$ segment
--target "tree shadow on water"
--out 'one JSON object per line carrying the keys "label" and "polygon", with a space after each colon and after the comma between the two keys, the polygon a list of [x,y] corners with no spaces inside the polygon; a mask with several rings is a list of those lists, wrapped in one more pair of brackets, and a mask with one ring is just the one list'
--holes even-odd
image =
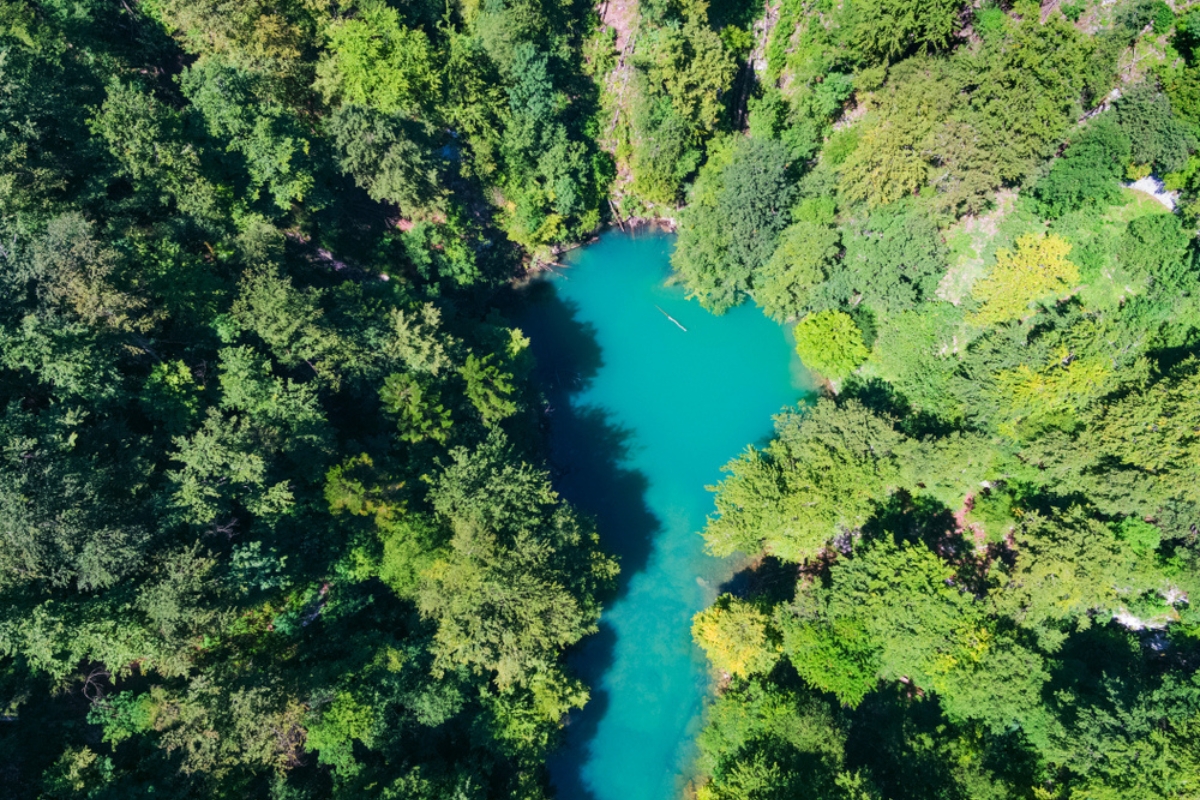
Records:
{"label": "tree shadow on water", "polygon": [[568,660],[573,672],[590,687],[590,696],[585,708],[570,713],[559,748],[549,756],[548,765],[552,785],[559,800],[596,800],[596,796],[588,786],[583,775],[583,766],[588,761],[592,743],[596,737],[600,721],[604,718],[610,704],[608,693],[601,688],[600,681],[612,663],[617,639],[614,629],[606,623],[602,622],[598,633],[588,637],[575,647]]}
{"label": "tree shadow on water", "polygon": [[555,486],[563,497],[575,507],[595,520],[605,550],[620,560],[621,572],[616,599],[624,595],[630,577],[645,568],[655,536],[661,529],[661,523],[646,504],[645,496],[650,484],[643,473],[625,467],[634,433],[614,423],[605,409],[594,406],[573,407],[560,405],[554,410],[551,425],[552,456],[556,469]]}
{"label": "tree shadow on water", "polygon": [[[551,468],[555,490],[578,510],[594,519],[605,550],[619,559],[621,570],[615,597],[607,598],[607,606],[624,596],[632,577],[646,568],[654,538],[663,526],[645,502],[649,479],[642,473],[627,467],[635,433],[619,424],[605,407],[578,403],[578,399],[590,386],[604,363],[594,326],[580,319],[578,306],[560,295],[551,281],[538,280],[513,293],[509,316],[531,340],[530,347],[536,361],[535,376],[544,396],[543,423],[549,430]],[[585,639],[567,655],[572,670],[591,687],[591,697],[585,708],[570,715],[563,746],[551,759],[551,773],[558,797],[568,800],[595,798],[583,779],[582,768],[610,701],[600,682],[612,665],[617,637],[612,627],[602,622],[599,633]]]}

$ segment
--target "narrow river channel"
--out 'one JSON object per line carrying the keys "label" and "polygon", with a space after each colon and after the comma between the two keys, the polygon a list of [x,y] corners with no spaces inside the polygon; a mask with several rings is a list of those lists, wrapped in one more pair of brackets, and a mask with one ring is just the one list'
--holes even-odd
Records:
{"label": "narrow river channel", "polygon": [[530,338],[547,396],[556,489],[580,509],[596,518],[605,548],[621,557],[620,591],[602,618],[601,633],[588,639],[571,663],[593,688],[589,706],[570,719],[566,746],[550,764],[560,800],[668,800],[679,795],[687,779],[709,675],[703,656],[690,640],[690,617],[711,601],[734,567],[704,555],[700,532],[713,501],[704,486],[720,479],[720,467],[746,445],[770,436],[773,413],[803,397],[812,387],[782,328],[748,304],[718,318],[686,299],[681,288],[666,286],[673,236],[647,232],[631,235],[610,232],[595,244],[571,253],[566,268],[527,287],[516,321]]}

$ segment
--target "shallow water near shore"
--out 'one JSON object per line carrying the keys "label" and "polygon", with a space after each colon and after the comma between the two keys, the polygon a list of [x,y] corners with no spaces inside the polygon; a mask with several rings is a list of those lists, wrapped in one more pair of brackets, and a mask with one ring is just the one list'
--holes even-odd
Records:
{"label": "shallow water near shore", "polygon": [[666,286],[673,235],[645,230],[634,234],[612,233],[568,255],[566,266],[526,285],[514,320],[530,338],[547,404],[556,489],[582,511],[595,517],[605,549],[621,557],[620,591],[601,619],[601,633],[588,639],[571,657],[572,666],[592,687],[592,701],[569,719],[565,747],[551,759],[551,775],[561,800],[664,800],[680,795],[688,777],[710,675],[702,654],[690,639],[690,618],[711,601],[735,565],[705,556],[699,532],[712,508],[712,496],[704,487],[721,479],[720,467],[749,444],[764,441],[772,432],[771,415],[809,394],[813,386],[781,328],[748,303],[718,318],[685,298],[682,288]]}

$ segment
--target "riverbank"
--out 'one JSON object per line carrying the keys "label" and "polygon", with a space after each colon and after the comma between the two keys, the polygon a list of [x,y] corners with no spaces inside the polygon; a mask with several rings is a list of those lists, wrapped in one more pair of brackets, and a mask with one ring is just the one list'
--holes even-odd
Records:
{"label": "riverbank", "polygon": [[711,495],[703,488],[721,478],[719,468],[746,444],[770,435],[773,414],[807,394],[810,385],[782,329],[749,305],[717,318],[685,298],[682,288],[666,285],[673,237],[653,225],[639,225],[632,234],[612,229],[592,245],[567,253],[563,268],[547,270],[524,286],[526,309],[512,319],[531,340],[539,383],[544,387],[556,490],[577,508],[596,518],[604,549],[619,556],[622,569],[619,590],[602,617],[600,633],[583,642],[569,659],[573,669],[592,687],[589,704],[569,719],[565,747],[552,759],[551,770],[560,797],[582,800],[660,800],[680,795],[690,776],[696,735],[713,676],[690,636],[691,617],[714,599],[739,564],[706,556],[698,533],[711,509]]}
{"label": "riverbank", "polygon": [[519,288],[547,272],[553,274],[556,269],[567,269],[570,265],[563,263],[562,258],[568,254],[581,248],[598,243],[604,235],[611,233],[632,234],[639,232],[647,232],[673,234],[677,231],[677,222],[674,218],[633,216],[623,220],[618,217],[614,217],[615,226],[611,223],[601,226],[590,236],[583,241],[562,245],[556,245],[551,248],[552,259],[548,260],[541,259],[534,255],[527,256],[523,273],[515,276],[509,283],[515,288]]}

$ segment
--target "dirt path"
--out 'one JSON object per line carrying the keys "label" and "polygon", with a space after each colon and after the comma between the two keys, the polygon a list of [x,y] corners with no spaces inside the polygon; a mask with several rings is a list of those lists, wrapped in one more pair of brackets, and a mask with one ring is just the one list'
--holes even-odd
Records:
{"label": "dirt path", "polygon": [[602,145],[611,152],[615,150],[616,142],[611,139],[622,113],[629,113],[626,104],[626,97],[633,68],[632,61],[639,24],[639,17],[637,0],[607,0],[598,8],[603,28],[614,30],[616,34],[614,46],[618,53],[618,59],[615,67],[606,78],[607,89],[610,95],[615,98],[615,106],[613,118],[602,140]]}
{"label": "dirt path", "polygon": [[632,30],[637,21],[637,0],[607,0],[600,5],[598,9],[602,27],[616,30],[616,38],[615,47],[622,55],[622,62],[631,36]]}
{"label": "dirt path", "polygon": [[634,55],[640,22],[638,0],[606,0],[597,7],[602,29],[615,31],[614,48],[617,52],[617,63],[604,79],[603,94],[612,99],[612,116],[606,129],[601,134],[598,142],[601,148],[612,155],[617,163],[617,175],[610,192],[610,203],[618,221],[622,218],[619,209],[625,189],[632,179],[628,166],[617,157],[619,142],[617,132],[622,115],[628,120]]}

